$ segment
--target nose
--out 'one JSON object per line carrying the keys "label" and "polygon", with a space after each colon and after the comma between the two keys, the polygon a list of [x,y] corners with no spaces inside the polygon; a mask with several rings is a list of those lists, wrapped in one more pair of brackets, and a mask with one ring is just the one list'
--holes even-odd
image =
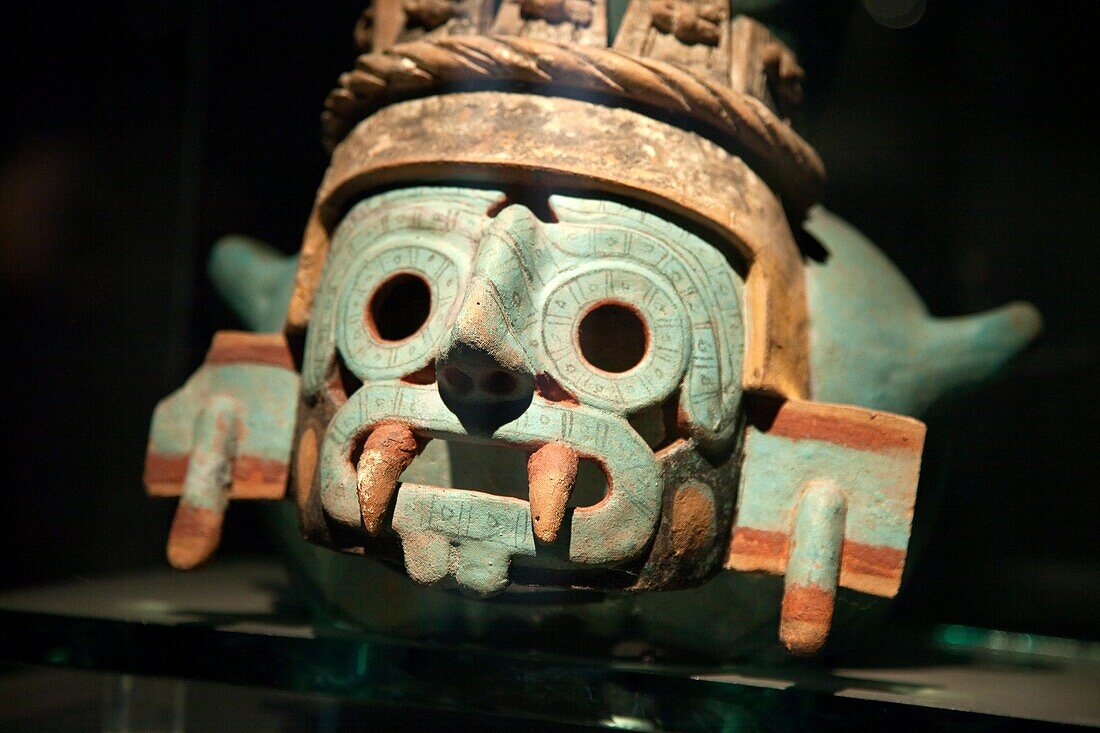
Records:
{"label": "nose", "polygon": [[526,363],[524,352],[515,335],[496,285],[483,275],[475,275],[470,281],[459,310],[444,343],[437,361],[437,384],[443,401],[471,434],[490,435],[502,425],[519,417],[530,403],[534,390],[534,378]]}

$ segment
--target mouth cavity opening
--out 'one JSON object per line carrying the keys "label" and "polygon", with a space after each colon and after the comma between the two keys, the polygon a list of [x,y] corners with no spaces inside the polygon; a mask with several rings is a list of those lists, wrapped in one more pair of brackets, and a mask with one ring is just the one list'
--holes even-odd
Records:
{"label": "mouth cavity opening", "polygon": [[576,406],[580,403],[575,396],[567,390],[552,376],[546,372],[540,372],[534,376],[535,389],[538,394],[545,399],[552,402],[560,402]]}
{"label": "mouth cavity opening", "polygon": [[[485,444],[443,439],[432,439],[401,475],[399,481],[436,487],[473,491],[529,501],[528,459],[533,451],[526,447]],[[595,460],[581,457],[574,487],[566,506],[570,508],[590,507],[600,503],[608,494],[608,481],[603,469]]]}
{"label": "mouth cavity opening", "polygon": [[433,359],[424,367],[401,377],[401,381],[408,384],[423,385],[434,384],[437,379],[435,360]]}

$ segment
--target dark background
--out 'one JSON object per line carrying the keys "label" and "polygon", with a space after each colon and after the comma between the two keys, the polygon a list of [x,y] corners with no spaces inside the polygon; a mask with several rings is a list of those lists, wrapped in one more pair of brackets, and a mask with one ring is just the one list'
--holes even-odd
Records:
{"label": "dark background", "polygon": [[[208,286],[203,269],[213,239],[228,232],[245,232],[295,252],[326,159],[318,142],[318,115],[324,95],[355,57],[350,33],[362,3],[359,2],[18,3],[5,21],[4,122],[0,146],[0,273],[4,378],[0,586],[161,565],[172,506],[143,496],[140,480],[148,420],[155,401],[180,385],[201,360],[214,329],[235,324]],[[875,239],[911,279],[936,315],[968,313],[1020,298],[1034,302],[1046,316],[1046,335],[997,382],[970,396],[949,418],[932,419],[918,521],[927,536],[896,609],[904,616],[1082,637],[1100,638],[1096,490],[1100,288],[1096,201],[1098,195],[1093,48],[1097,27],[1081,2],[933,2],[914,25],[896,29],[877,21],[863,4],[812,2],[783,4],[769,19],[788,29],[809,75],[801,132],[822,153],[831,177],[825,203]],[[257,552],[268,547],[253,509],[233,506],[225,552]],[[873,2],[880,16],[905,0]]]}

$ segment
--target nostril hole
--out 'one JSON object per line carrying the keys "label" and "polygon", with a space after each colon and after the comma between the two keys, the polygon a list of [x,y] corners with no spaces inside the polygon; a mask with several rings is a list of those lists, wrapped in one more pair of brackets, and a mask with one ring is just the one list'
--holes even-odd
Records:
{"label": "nostril hole", "polygon": [[491,394],[502,395],[511,394],[515,389],[517,385],[516,379],[505,371],[495,370],[486,375],[481,382],[482,389]]}
{"label": "nostril hole", "polygon": [[442,381],[456,393],[461,394],[467,394],[473,390],[474,383],[471,377],[459,368],[452,366],[447,366],[442,373]]}

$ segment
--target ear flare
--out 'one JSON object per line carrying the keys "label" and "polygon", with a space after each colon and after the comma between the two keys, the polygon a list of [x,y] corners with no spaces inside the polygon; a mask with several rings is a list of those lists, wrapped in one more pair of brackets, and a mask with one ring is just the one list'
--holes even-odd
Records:
{"label": "ear flare", "polygon": [[555,541],[563,521],[566,507],[575,485],[579,462],[578,454],[571,448],[561,443],[550,443],[543,446],[530,457],[528,463],[529,485],[529,500],[534,534],[541,542],[550,543]]}

